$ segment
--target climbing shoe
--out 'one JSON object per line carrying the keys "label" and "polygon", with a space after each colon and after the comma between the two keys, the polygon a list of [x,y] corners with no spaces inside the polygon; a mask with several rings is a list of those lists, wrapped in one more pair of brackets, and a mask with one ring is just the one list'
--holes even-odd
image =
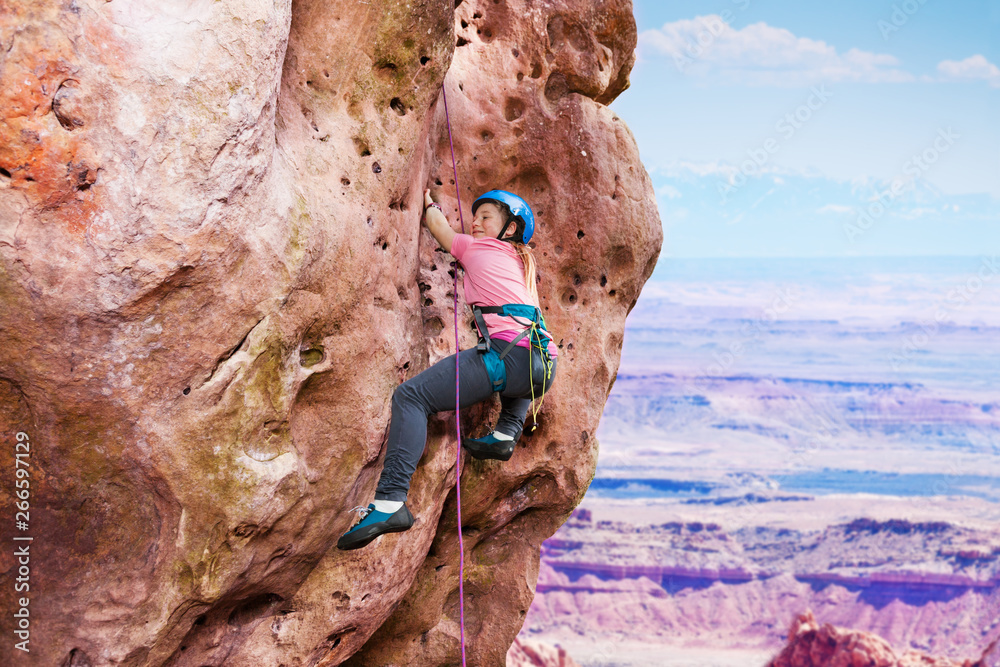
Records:
{"label": "climbing shoe", "polygon": [[414,518],[405,504],[392,514],[377,511],[374,504],[370,504],[367,508],[357,507],[351,510],[359,512],[360,520],[338,540],[337,547],[342,550],[351,550],[361,548],[367,545],[384,533],[402,532],[410,528],[414,522]]}
{"label": "climbing shoe", "polygon": [[494,431],[480,438],[463,438],[462,445],[471,453],[474,458],[482,460],[491,459],[505,461],[510,460],[522,431],[520,427],[510,440],[503,440],[496,437]]}

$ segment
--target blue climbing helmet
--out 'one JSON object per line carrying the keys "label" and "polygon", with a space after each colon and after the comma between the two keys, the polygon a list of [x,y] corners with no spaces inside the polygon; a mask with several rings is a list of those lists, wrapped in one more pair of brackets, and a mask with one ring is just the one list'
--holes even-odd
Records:
{"label": "blue climbing helmet", "polygon": [[[480,195],[472,204],[473,216],[481,204],[488,202],[496,204],[502,208],[505,206],[513,216],[505,224],[497,238],[501,240],[512,240],[527,244],[533,235],[534,227],[534,217],[529,205],[520,197],[510,192],[502,190],[491,190]],[[504,239],[503,236],[512,222],[517,226],[514,236],[510,239]]]}

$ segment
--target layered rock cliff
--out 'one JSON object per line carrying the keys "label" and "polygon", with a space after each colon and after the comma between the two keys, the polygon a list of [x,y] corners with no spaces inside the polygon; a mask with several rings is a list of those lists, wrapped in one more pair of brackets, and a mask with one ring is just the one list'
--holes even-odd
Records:
{"label": "layered rock cliff", "polygon": [[528,639],[522,639],[517,637],[508,652],[507,657],[506,667],[578,667],[577,663],[569,656],[563,648],[551,646]]}
{"label": "layered rock cliff", "polygon": [[[624,321],[655,264],[663,240],[652,189],[629,128],[606,106],[627,87],[637,34],[629,0],[502,0],[321,2],[317,0],[192,0],[182,3],[88,0],[0,0],[0,415],[3,475],[13,480],[16,436],[26,443],[30,514],[23,530],[4,520],[1,540],[30,536],[30,654],[15,653],[23,665],[454,665],[459,655],[455,444],[449,416],[436,417],[407,502],[417,519],[412,529],[348,554],[331,547],[354,518],[346,509],[370,500],[381,466],[393,387],[452,351],[450,258],[420,225],[423,188],[430,187],[456,228],[476,195],[493,187],[513,190],[531,202],[538,224],[534,242],[543,311],[561,346],[558,376],[532,431],[508,463],[467,461],[461,475],[469,665],[502,665],[533,597],[541,545],[579,503],[596,468],[596,426],[619,364]],[[11,637],[18,563],[6,547],[0,553],[0,635]],[[491,412],[489,405],[462,415],[463,429],[481,429]],[[446,92],[459,174],[456,189],[442,89]],[[462,347],[474,344],[468,309],[461,310]],[[2,485],[4,516],[14,517],[13,485]]]}
{"label": "layered rock cliff", "polygon": [[766,667],[854,667],[858,666],[879,667],[993,667],[1000,658],[996,651],[997,641],[992,642],[978,659],[955,660],[931,656],[917,650],[894,651],[891,645],[881,638],[866,632],[860,632],[836,627],[828,623],[819,624],[810,610],[796,616],[788,633],[788,644]]}
{"label": "layered rock cliff", "polygon": [[[593,636],[663,645],[742,649],[777,649],[785,643],[785,630],[801,612],[812,608],[827,622],[878,635],[890,644],[953,659],[980,653],[1000,636],[1000,533],[938,521],[876,520],[864,518],[818,530],[796,530],[751,524],[728,530],[712,522],[672,522],[656,525],[636,525],[625,522],[594,521],[587,509],[579,509],[544,545],[537,594],[525,625],[525,632],[544,641]],[[748,509],[734,506],[734,514]]]}

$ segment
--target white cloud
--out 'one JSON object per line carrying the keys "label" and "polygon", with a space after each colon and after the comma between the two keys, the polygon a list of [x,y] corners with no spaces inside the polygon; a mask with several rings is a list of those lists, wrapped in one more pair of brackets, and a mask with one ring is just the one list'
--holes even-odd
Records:
{"label": "white cloud", "polygon": [[854,207],[834,204],[828,204],[817,210],[817,213],[823,214],[828,213],[842,214],[845,213],[854,213],[855,211]]}
{"label": "white cloud", "polygon": [[[671,160],[664,162],[650,165],[647,169],[650,175],[658,175],[663,177],[680,179],[688,182],[709,176],[730,179],[740,172],[740,166],[721,161],[703,162],[697,162],[682,160]],[[750,178],[759,178],[766,174],[775,184],[780,185],[786,183],[782,176],[789,176],[810,178],[825,177],[820,171],[812,167],[804,168],[785,167],[777,165],[765,165],[759,169],[759,174]]]}
{"label": "white cloud", "polygon": [[852,82],[895,82],[912,81],[916,78],[910,73],[897,68],[899,61],[893,55],[868,52],[853,48],[844,53],[838,53],[836,48],[822,41],[796,36],[788,30],[759,22],[735,31],[721,16],[712,14],[668,23],[660,28],[643,31],[639,36],[640,51],[644,50],[653,55],[667,56],[679,72],[700,76],[717,75],[728,82],[761,85],[799,86],[812,83],[845,81]]}
{"label": "white cloud", "polygon": [[916,219],[928,215],[939,215],[939,211],[935,208],[923,207],[915,207],[909,209],[900,211],[899,216],[900,218],[910,220]]}
{"label": "white cloud", "polygon": [[656,189],[656,194],[659,196],[664,196],[670,199],[680,198],[682,194],[678,189],[668,184],[660,187]]}
{"label": "white cloud", "polygon": [[667,177],[682,178],[686,176],[702,177],[711,175],[735,173],[739,169],[716,162],[695,162],[671,160],[663,165],[650,168],[650,173],[657,173]]}
{"label": "white cloud", "polygon": [[989,81],[992,87],[1000,87],[1000,68],[988,61],[983,55],[978,54],[961,61],[945,60],[938,64],[937,70],[944,80],[954,81],[959,80],[984,80]]}

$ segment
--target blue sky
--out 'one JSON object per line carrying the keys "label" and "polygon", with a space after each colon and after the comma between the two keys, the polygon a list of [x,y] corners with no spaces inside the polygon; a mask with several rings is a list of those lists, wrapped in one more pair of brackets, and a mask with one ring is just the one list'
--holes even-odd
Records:
{"label": "blue sky", "polygon": [[630,126],[654,185],[665,230],[664,257],[719,257],[935,255],[970,255],[1000,251],[1000,0],[842,0],[836,3],[780,0],[634,1],[640,38],[630,86],[611,106]]}

